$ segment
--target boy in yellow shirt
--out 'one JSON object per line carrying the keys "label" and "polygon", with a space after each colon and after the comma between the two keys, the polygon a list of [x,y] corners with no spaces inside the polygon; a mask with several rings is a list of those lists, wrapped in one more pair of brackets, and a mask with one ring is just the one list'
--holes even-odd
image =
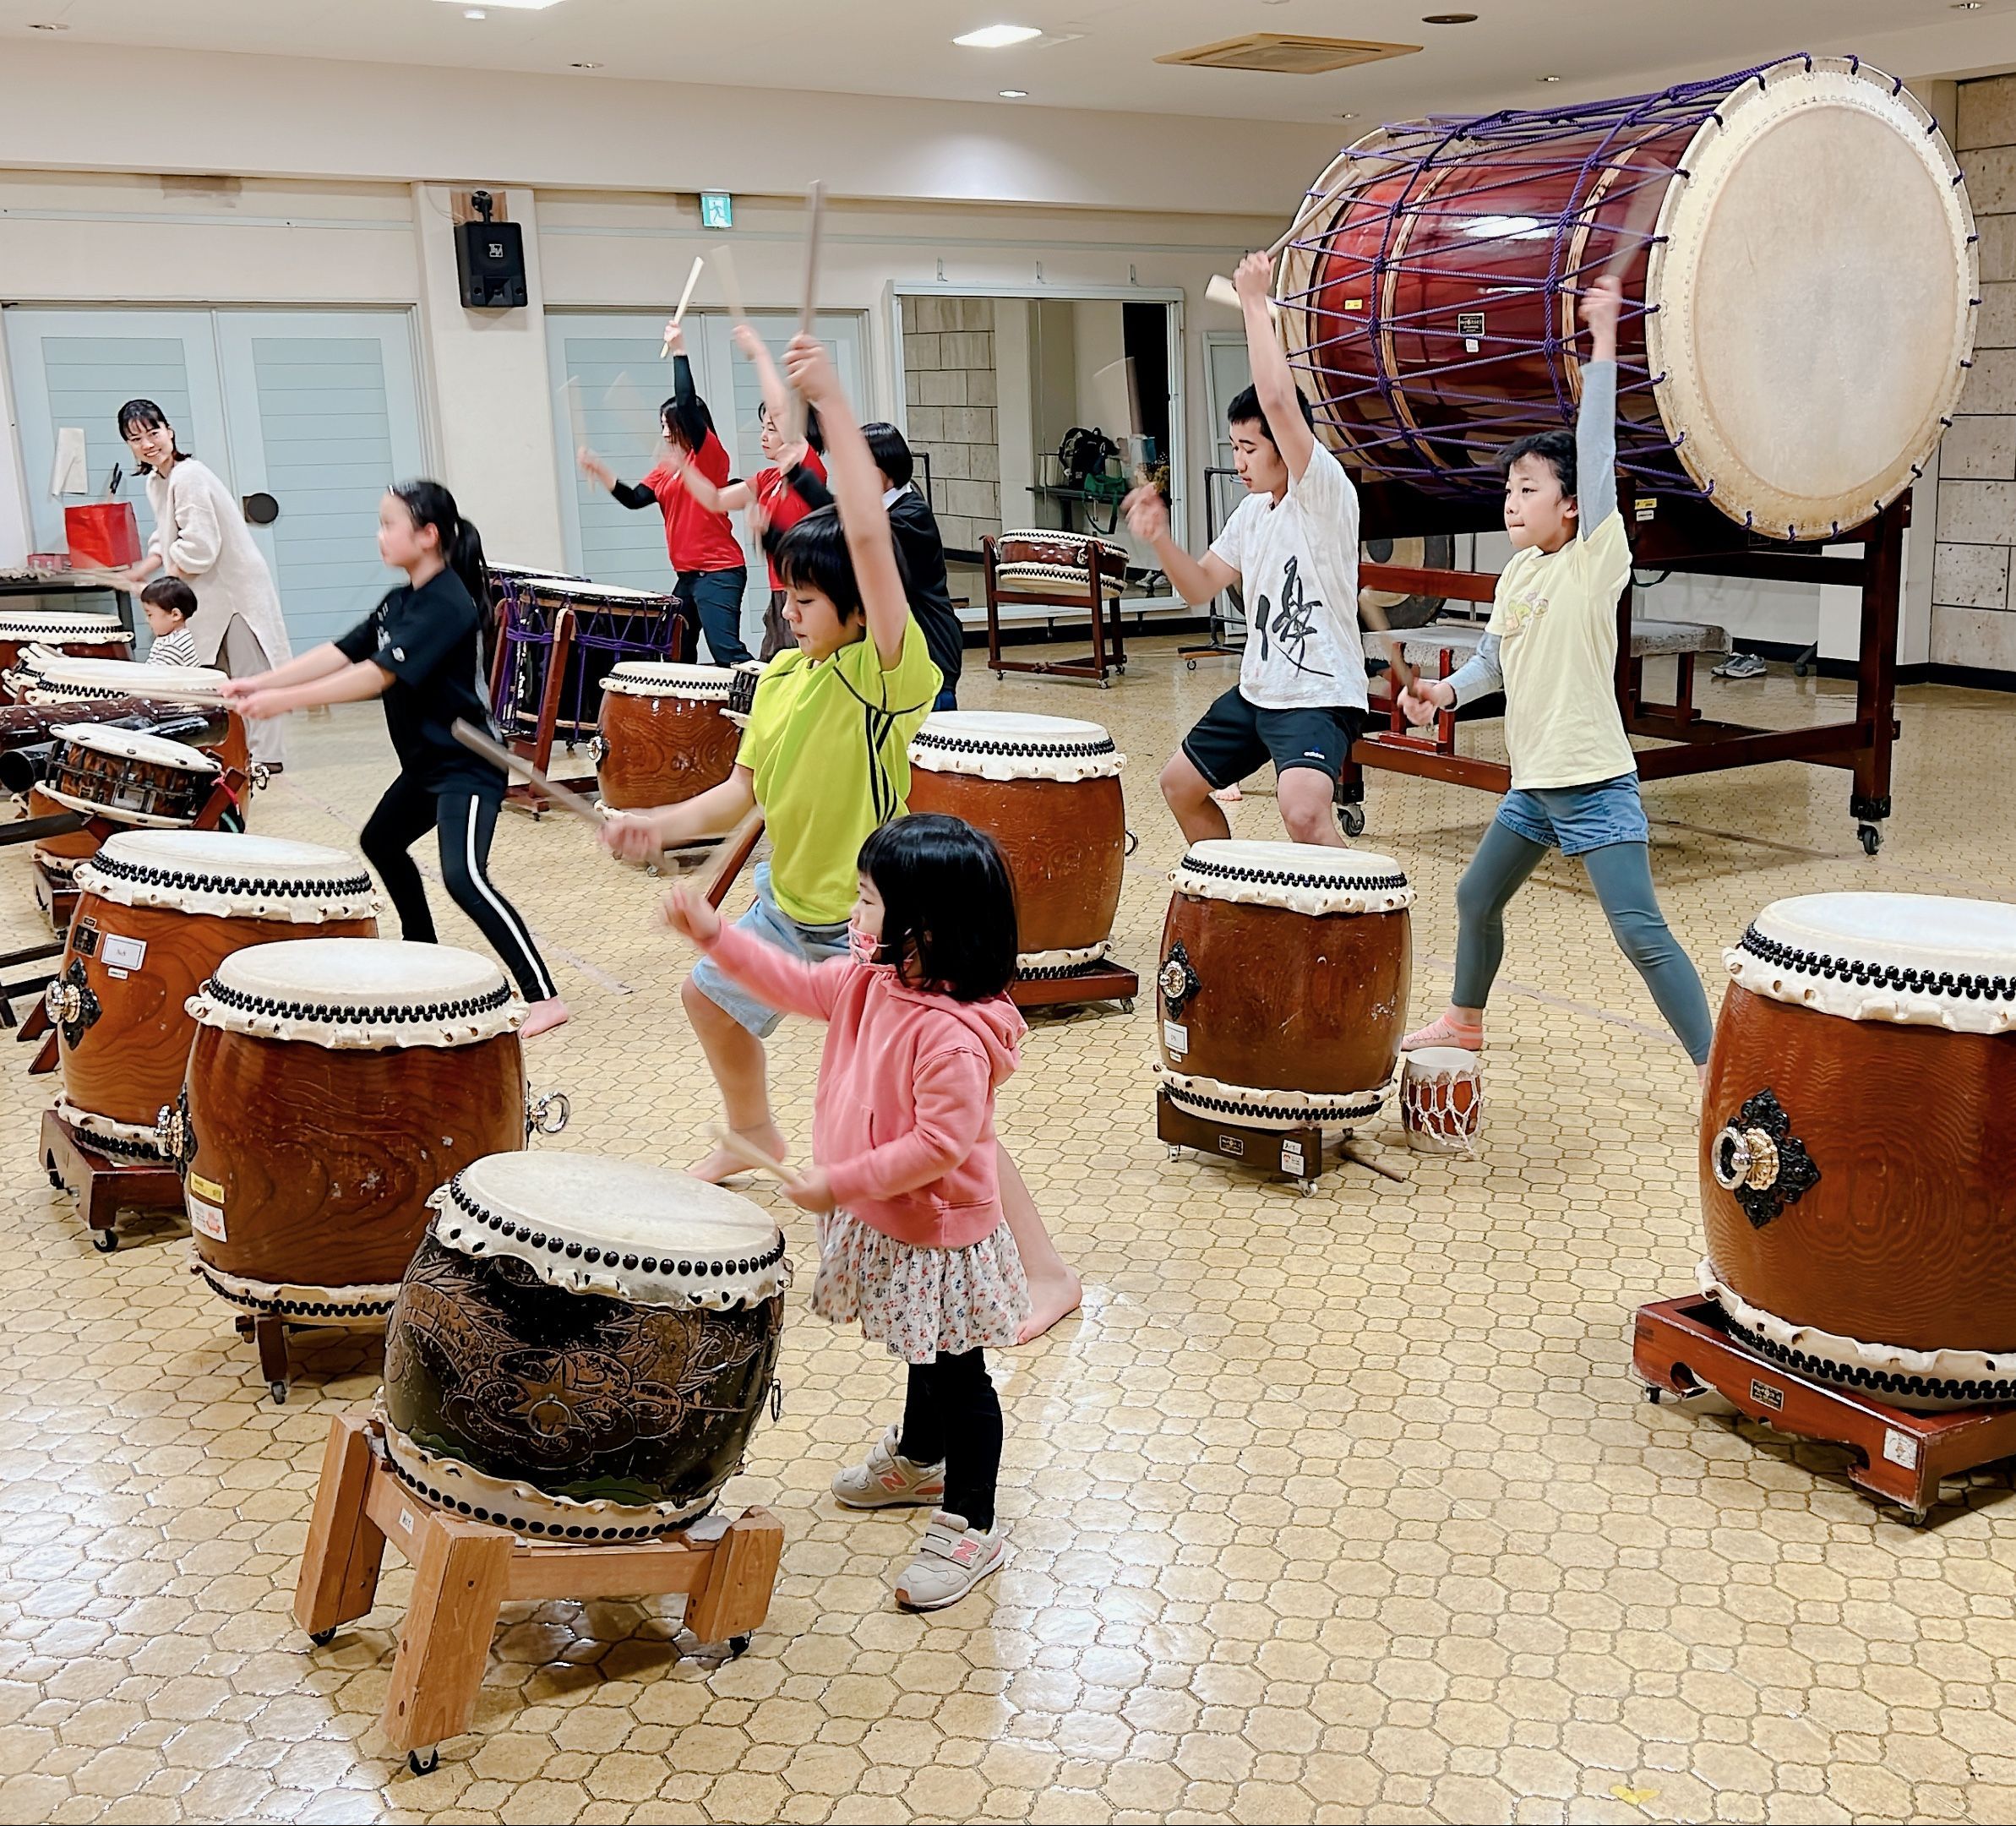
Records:
{"label": "boy in yellow shirt", "polygon": [[1616,502],[1615,428],[1620,280],[1603,277],[1585,294],[1581,312],[1592,334],[1592,359],[1583,366],[1577,435],[1556,431],[1518,440],[1501,458],[1507,474],[1505,521],[1515,552],[1499,580],[1489,630],[1476,656],[1448,680],[1417,679],[1400,700],[1410,721],[1425,725],[1440,711],[1501,688],[1512,785],[1458,888],[1459,933],[1452,1004],[1441,1017],[1403,1041],[1403,1051],[1430,1046],[1480,1047],[1485,1004],[1504,951],[1503,908],[1553,847],[1583,860],[1619,946],[1644,978],[1658,1006],[1703,1076],[1714,1031],[1699,974],[1672,936],[1657,903],[1649,868],[1649,828],[1639,795],[1636,762],[1615,697],[1617,598],[1630,580],[1632,557]]}

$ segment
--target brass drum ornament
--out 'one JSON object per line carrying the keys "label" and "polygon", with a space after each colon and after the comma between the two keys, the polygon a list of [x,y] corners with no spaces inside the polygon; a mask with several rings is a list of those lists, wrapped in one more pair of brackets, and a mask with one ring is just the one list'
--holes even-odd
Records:
{"label": "brass drum ornament", "polygon": [[569,1153],[507,1153],[473,1163],[433,1196],[434,1218],[400,1289],[388,1331],[383,1398],[389,1458],[399,1476],[430,1502],[548,1540],[592,1542],[647,1538],[688,1526],[713,1507],[722,1483],[738,1469],[763,1407],[777,1402],[775,1373],[789,1271],[782,1232],[763,1208],[738,1194],[643,1162]]}
{"label": "brass drum ornament", "polygon": [[1839,892],[1784,899],[1763,908],[1726,957],[1730,978],[1710,1059],[1700,1142],[1700,1180],[1708,1250],[1698,1275],[1741,1341],[1798,1371],[1907,1407],[1932,1409],[2016,1400],[2016,906],[1941,897]]}

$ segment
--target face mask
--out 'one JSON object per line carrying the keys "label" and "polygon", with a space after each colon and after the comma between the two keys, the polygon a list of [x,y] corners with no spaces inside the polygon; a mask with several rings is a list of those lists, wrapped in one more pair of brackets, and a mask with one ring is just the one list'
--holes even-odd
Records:
{"label": "face mask", "polygon": [[848,930],[849,951],[856,961],[864,965],[875,966],[881,962],[881,942],[879,937],[850,924]]}

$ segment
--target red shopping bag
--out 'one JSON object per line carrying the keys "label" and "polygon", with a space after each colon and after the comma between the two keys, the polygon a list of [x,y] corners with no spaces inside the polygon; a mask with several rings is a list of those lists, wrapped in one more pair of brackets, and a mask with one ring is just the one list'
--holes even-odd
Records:
{"label": "red shopping bag", "polygon": [[143,553],[134,509],[128,501],[68,506],[63,512],[73,569],[120,569],[136,564]]}

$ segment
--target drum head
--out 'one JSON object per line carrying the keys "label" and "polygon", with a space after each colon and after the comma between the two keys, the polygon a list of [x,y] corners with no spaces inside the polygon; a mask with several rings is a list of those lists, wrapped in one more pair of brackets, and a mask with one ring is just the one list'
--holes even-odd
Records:
{"label": "drum head", "polygon": [[90,724],[68,724],[52,728],[52,736],[71,745],[112,757],[142,762],[200,775],[219,773],[222,767],[215,757],[182,743],[141,732]]}
{"label": "drum head", "polygon": [[37,688],[51,696],[134,697],[209,705],[220,702],[226,674],[215,668],[174,667],[150,662],[71,657],[57,654],[37,663]]}
{"label": "drum head", "polygon": [[1796,897],[1772,903],[1758,913],[1726,961],[1734,978],[1749,992],[1851,1019],[1937,1025],[1959,1032],[1998,1033],[2016,1027],[2016,905],[1948,897],[1846,892]]}
{"label": "drum head", "polygon": [[1286,842],[1210,840],[1191,844],[1172,876],[1177,892],[1196,897],[1281,908],[1307,914],[1400,912],[1413,903],[1414,892],[1400,864],[1390,857],[1367,851]]}
{"label": "drum head", "polygon": [[204,1023],[264,1038],[305,1040],[332,1049],[470,1044],[515,1030],[525,1014],[497,966],[486,957],[451,946],[368,938],[325,938],[288,940],[247,948],[226,957],[188,1005],[190,1012]]}
{"label": "drum head", "polygon": [[79,882],[87,891],[123,904],[161,908],[221,917],[278,918],[310,923],[325,919],[363,918],[376,910],[370,877],[357,858],[341,850],[294,841],[218,831],[149,831],[118,833],[107,840]]}
{"label": "drum head", "polygon": [[992,711],[940,711],[925,718],[908,752],[913,765],[930,771],[982,774],[997,779],[1025,778],[1076,779],[1119,772],[1125,760],[1106,728],[1091,721],[1022,713]]}
{"label": "drum head", "polygon": [[787,1280],[782,1233],[768,1213],[742,1195],[646,1162],[579,1153],[545,1150],[490,1155],[463,1169],[438,1198],[437,1240],[468,1255],[510,1253],[536,1267],[551,1284],[580,1292],[615,1292],[633,1301],[725,1307],[754,1305],[778,1293]]}
{"label": "drum head", "polygon": [[0,615],[0,640],[5,641],[129,645],[133,638],[115,618],[74,614],[44,614],[15,613]]}
{"label": "drum head", "polygon": [[728,668],[673,662],[631,660],[613,666],[602,684],[604,692],[647,697],[672,696],[725,700],[730,696],[733,671]]}
{"label": "drum head", "polygon": [[1422,1048],[1404,1055],[1403,1060],[1403,1071],[1408,1076],[1432,1076],[1441,1073],[1474,1073],[1478,1067],[1478,1054],[1467,1049],[1453,1048]]}
{"label": "drum head", "polygon": [[1862,524],[1911,485],[1958,404],[1973,347],[1978,291],[1974,221],[1953,155],[1918,101],[1872,68],[1841,59],[1792,58],[1746,82],[1701,128],[1681,162],[1691,180],[1671,185],[1659,221],[1648,281],[1647,352],[1661,412],[1684,466],[1724,510],[1777,537],[1815,538]]}

